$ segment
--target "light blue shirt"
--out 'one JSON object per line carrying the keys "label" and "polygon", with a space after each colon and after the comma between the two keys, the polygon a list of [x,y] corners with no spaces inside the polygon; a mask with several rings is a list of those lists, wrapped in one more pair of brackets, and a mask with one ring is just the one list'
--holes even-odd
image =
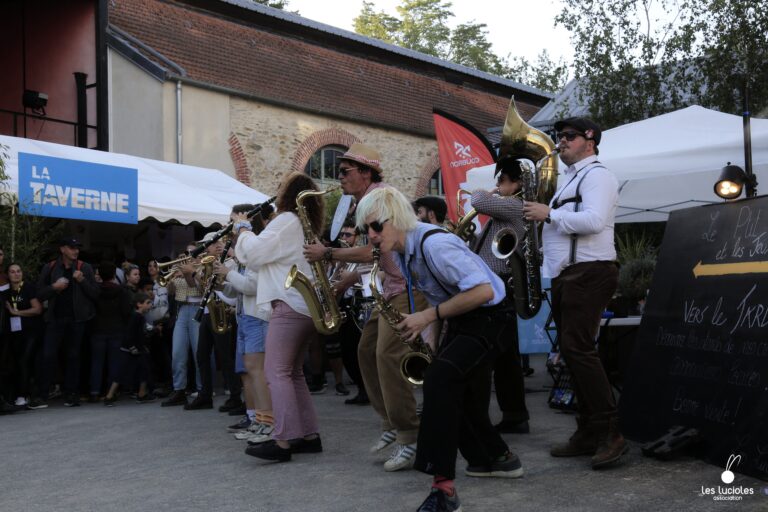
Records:
{"label": "light blue shirt", "polygon": [[460,238],[450,233],[437,233],[429,236],[424,242],[424,251],[430,267],[427,267],[421,248],[421,240],[427,232],[438,228],[434,225],[418,222],[416,228],[406,233],[404,256],[394,258],[405,275],[409,275],[406,266],[410,269],[413,285],[424,294],[428,302],[433,306],[441,303],[460,293],[484,284],[491,284],[495,296],[483,306],[492,306],[501,302],[505,297],[505,287],[503,282],[483,261],[478,255],[469,250]]}

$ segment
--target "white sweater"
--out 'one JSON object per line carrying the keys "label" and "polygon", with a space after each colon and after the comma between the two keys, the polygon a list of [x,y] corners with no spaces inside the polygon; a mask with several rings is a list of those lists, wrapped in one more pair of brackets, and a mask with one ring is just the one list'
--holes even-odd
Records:
{"label": "white sweater", "polygon": [[274,218],[258,236],[250,232],[244,232],[239,235],[235,249],[235,254],[238,260],[245,265],[247,269],[258,272],[256,302],[259,306],[268,305],[275,300],[282,300],[298,313],[310,316],[309,310],[301,294],[294,288],[285,289],[284,284],[290,269],[294,264],[311,280],[313,280],[311,269],[303,255],[304,235],[298,216],[291,212],[283,212]]}
{"label": "white sweater", "polygon": [[258,272],[246,268],[244,274],[240,274],[237,269],[230,270],[226,277],[225,290],[225,294],[229,295],[228,288],[230,288],[242,297],[243,310],[243,314],[261,319],[265,321],[269,321],[271,314],[271,306],[269,303],[263,304],[259,304],[257,298]]}

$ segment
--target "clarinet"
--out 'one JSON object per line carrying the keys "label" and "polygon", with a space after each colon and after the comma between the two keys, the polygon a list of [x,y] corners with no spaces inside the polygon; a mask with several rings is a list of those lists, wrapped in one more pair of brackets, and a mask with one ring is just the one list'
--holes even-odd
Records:
{"label": "clarinet", "polygon": [[[234,221],[230,221],[227,225],[215,233],[212,239],[202,244],[191,252],[190,256],[194,258],[200,255],[208,247],[232,231],[234,225]],[[263,203],[256,206],[250,211],[246,215],[249,219],[260,213],[265,208],[276,200],[277,196],[273,196]]]}

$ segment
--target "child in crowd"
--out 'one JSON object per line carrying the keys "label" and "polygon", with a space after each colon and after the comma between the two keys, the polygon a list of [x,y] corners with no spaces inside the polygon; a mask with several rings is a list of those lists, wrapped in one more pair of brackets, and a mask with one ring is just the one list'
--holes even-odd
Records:
{"label": "child in crowd", "polygon": [[[136,292],[133,297],[134,310],[131,316],[127,332],[121,350],[124,354],[123,363],[123,382],[129,385],[139,381],[139,389],[136,401],[140,403],[147,403],[156,400],[155,396],[148,392],[149,357],[148,338],[148,333],[144,316],[152,307],[152,299],[145,292]],[[116,393],[119,387],[119,381],[113,381],[104,400],[105,406],[113,406],[117,399]]]}

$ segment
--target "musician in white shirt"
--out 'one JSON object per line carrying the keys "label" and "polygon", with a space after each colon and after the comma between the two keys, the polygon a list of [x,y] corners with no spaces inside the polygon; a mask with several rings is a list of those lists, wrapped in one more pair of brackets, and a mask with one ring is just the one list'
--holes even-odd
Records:
{"label": "musician in white shirt", "polygon": [[591,467],[597,469],[615,464],[629,449],[619,430],[616,401],[596,349],[595,340],[602,312],[615,291],[618,277],[614,239],[614,219],[618,196],[618,181],[612,173],[596,159],[601,136],[600,127],[589,119],[576,117],[558,121],[555,125],[558,135],[561,159],[568,167],[560,178],[558,189],[549,205],[526,201],[524,208],[525,219],[543,222],[544,275],[552,278],[552,311],[559,335],[561,354],[572,373],[575,391],[580,407],[576,432],[567,443],[551,447],[551,455],[562,457],[592,455]]}
{"label": "musician in white shirt", "polygon": [[[302,190],[318,190],[316,184],[305,174],[296,172],[288,175],[281,184],[276,202],[277,214],[258,236],[241,232],[236,247],[236,256],[247,268],[258,272],[257,305],[270,304],[272,310],[266,337],[264,366],[271,397],[274,417],[272,440],[246,448],[246,454],[262,459],[280,462],[290,461],[293,453],[320,453],[322,449],[316,412],[303,374],[302,363],[312,340],[317,335],[309,308],[300,292],[294,287],[286,288],[284,284],[292,265],[296,265],[301,272],[312,277],[312,271],[302,252],[305,237],[297,211],[296,198]],[[312,196],[303,201],[313,232],[318,238],[322,232],[323,216],[323,202],[320,196]]]}

